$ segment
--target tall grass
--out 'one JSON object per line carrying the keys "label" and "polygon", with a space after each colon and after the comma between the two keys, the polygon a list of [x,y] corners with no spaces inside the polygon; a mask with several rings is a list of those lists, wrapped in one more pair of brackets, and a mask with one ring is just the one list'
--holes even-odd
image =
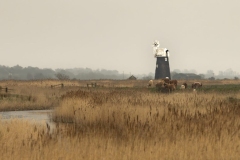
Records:
{"label": "tall grass", "polygon": [[[121,88],[121,82],[114,82],[115,87],[92,88],[88,89],[85,87],[62,89],[64,90],[52,90],[47,87],[35,86],[31,86],[29,90],[21,91],[29,94],[32,88],[32,93],[38,100],[41,94],[46,99],[39,102],[42,102],[49,98],[48,102],[56,102],[52,118],[56,123],[56,127],[50,131],[49,127],[45,122],[41,125],[32,124],[19,120],[15,120],[8,122],[1,120],[0,131],[0,159],[122,159],[212,159],[240,159],[240,95],[238,90],[233,91],[228,89],[229,86],[225,89],[214,87],[209,89],[204,85],[202,89],[195,92],[191,90],[177,91],[170,94],[163,94],[157,92],[153,89],[142,87],[145,81],[138,84],[132,84],[132,82],[127,86],[123,83]],[[39,96],[34,92],[38,91]]]}
{"label": "tall grass", "polygon": [[72,90],[76,90],[79,89],[75,86],[67,86],[63,89],[59,87],[57,88],[51,88],[51,83],[46,86],[45,85],[47,84],[42,83],[42,87],[40,81],[38,85],[32,85],[35,83],[31,82],[27,82],[23,81],[22,82],[6,83],[6,85],[3,85],[11,89],[9,92],[1,91],[0,94],[0,111],[24,110],[35,110],[46,109],[50,109],[58,105],[61,95],[65,94],[67,91]]}
{"label": "tall grass", "polygon": [[[120,146],[125,145],[130,151],[128,152],[135,154],[130,156],[132,159],[143,158],[142,159],[151,157],[167,159],[218,159],[239,158],[239,153],[240,120],[239,116],[240,112],[240,107],[238,95],[213,93],[209,94],[201,93],[179,93],[167,95],[165,94],[151,93],[143,91],[137,91],[133,89],[126,90],[96,91],[97,92],[80,90],[76,92],[70,92],[62,97],[62,102],[59,107],[55,110],[54,120],[57,122],[72,123],[71,134],[82,136],[88,134],[95,138],[100,137],[106,140],[115,139]],[[147,150],[149,154],[143,154]]]}

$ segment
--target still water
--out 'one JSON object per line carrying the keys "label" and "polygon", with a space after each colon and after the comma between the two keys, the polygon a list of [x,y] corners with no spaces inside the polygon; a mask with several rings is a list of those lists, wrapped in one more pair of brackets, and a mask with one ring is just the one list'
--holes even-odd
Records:
{"label": "still water", "polygon": [[10,120],[14,118],[15,119],[21,119],[26,120],[30,122],[41,122],[45,121],[47,123],[52,123],[51,120],[51,116],[53,111],[51,110],[28,110],[26,111],[12,111],[0,112],[1,121],[2,120]]}

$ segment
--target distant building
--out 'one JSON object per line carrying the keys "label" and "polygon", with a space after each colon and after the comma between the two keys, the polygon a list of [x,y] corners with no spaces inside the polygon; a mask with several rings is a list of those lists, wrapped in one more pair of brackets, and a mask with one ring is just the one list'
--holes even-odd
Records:
{"label": "distant building", "polygon": [[173,75],[172,78],[172,79],[183,80],[189,80],[198,79],[202,79],[201,76],[193,73],[177,73]]}
{"label": "distant building", "polygon": [[132,76],[129,77],[128,80],[137,80],[137,78],[136,77],[132,75]]}
{"label": "distant building", "polygon": [[153,52],[154,56],[156,59],[155,77],[155,79],[161,79],[167,77],[169,77],[171,79],[170,69],[169,62],[169,50],[165,48],[159,48],[160,45],[158,41],[155,41],[153,45]]}

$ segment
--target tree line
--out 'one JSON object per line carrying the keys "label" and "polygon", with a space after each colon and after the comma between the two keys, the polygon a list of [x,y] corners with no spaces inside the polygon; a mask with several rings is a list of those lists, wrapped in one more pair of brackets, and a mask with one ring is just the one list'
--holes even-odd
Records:
{"label": "tree line", "polygon": [[[90,68],[83,68],[63,69],[55,69],[55,70],[47,68],[41,69],[37,67],[32,67],[30,66],[26,67],[22,67],[18,65],[11,67],[0,65],[0,80],[14,79],[15,80],[31,80],[52,79],[78,79],[82,80],[95,79],[126,79],[131,76],[128,74],[120,73],[116,70],[111,70],[101,69],[93,70]],[[140,76],[142,75],[137,75]]]}
{"label": "tree line", "polygon": [[[62,80],[71,79],[83,80],[96,79],[114,79],[118,80],[130,78],[131,74],[121,73],[116,70],[111,70],[101,69],[94,70],[90,68],[83,68],[61,69],[56,69],[54,70],[49,68],[45,68],[41,69],[37,67],[32,67],[30,66],[26,67],[22,67],[18,65],[11,67],[0,65],[0,80],[14,79],[15,80],[30,80],[53,79],[58,79]],[[203,79],[212,79],[210,80],[219,79],[238,79],[238,77],[240,77],[239,73],[236,72],[231,69],[228,69],[224,71],[221,71],[217,74],[215,74],[213,70],[209,70],[205,73],[199,74],[194,70],[182,70],[176,69],[171,72],[171,76],[177,73],[193,73],[200,76],[202,80]],[[149,73],[147,74],[132,74],[138,79],[143,79],[147,80],[154,79],[154,73]]]}

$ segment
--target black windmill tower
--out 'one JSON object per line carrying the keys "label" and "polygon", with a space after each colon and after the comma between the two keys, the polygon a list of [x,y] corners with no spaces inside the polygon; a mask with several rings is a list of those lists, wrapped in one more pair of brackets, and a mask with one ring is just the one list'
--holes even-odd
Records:
{"label": "black windmill tower", "polygon": [[159,41],[155,41],[153,45],[153,50],[154,56],[156,59],[156,64],[155,75],[155,79],[160,79],[168,77],[170,80],[171,78],[170,72],[169,59],[169,50],[165,48],[159,48],[160,44],[159,45]]}

